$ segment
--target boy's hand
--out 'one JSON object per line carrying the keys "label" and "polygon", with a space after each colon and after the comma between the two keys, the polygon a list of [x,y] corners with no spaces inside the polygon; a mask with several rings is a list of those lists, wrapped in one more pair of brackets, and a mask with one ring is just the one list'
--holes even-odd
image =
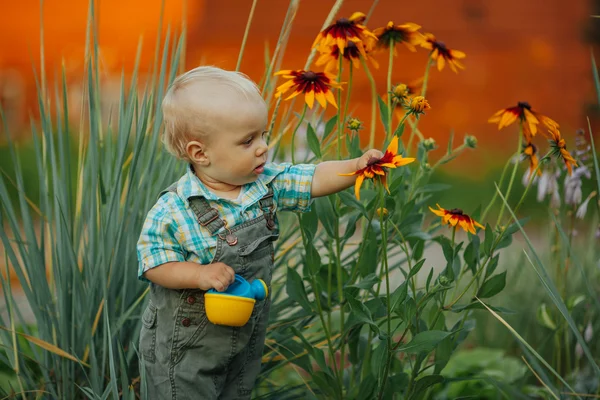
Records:
{"label": "boy's hand", "polygon": [[199,270],[197,282],[197,287],[203,290],[208,290],[213,288],[220,292],[225,291],[230,284],[234,282],[235,278],[235,272],[231,267],[221,262],[218,262],[210,264],[204,265]]}
{"label": "boy's hand", "polygon": [[366,167],[370,161],[380,160],[384,155],[382,152],[376,149],[372,149],[365,152],[361,157],[348,160],[332,161],[326,161],[317,165],[312,182],[311,191],[311,196],[314,197],[326,196],[341,191],[354,184],[356,177],[353,173]]}
{"label": "boy's hand", "polygon": [[380,150],[375,149],[371,149],[367,151],[366,151],[362,156],[357,159],[356,160],[356,171],[360,170],[366,167],[371,159],[377,160],[381,159],[384,155]]}

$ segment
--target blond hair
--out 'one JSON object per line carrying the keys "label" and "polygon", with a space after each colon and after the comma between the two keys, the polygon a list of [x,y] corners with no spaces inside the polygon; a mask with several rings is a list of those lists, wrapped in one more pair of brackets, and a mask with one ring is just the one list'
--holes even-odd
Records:
{"label": "blond hair", "polygon": [[187,144],[191,140],[205,138],[215,130],[215,114],[223,114],[223,97],[227,98],[228,104],[233,104],[232,98],[222,95],[239,96],[248,101],[259,102],[264,105],[264,101],[256,84],[244,74],[211,66],[199,66],[177,77],[168,89],[162,103],[162,109],[164,121],[164,130],[162,141],[168,151],[176,157],[189,161],[186,149]]}

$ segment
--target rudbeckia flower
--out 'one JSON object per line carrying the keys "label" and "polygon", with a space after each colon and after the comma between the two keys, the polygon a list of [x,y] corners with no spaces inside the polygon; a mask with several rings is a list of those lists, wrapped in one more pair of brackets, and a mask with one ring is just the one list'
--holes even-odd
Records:
{"label": "rudbeckia flower", "polygon": [[379,65],[374,59],[369,56],[361,42],[357,42],[349,41],[344,49],[341,53],[339,48],[336,44],[330,47],[325,47],[324,51],[316,61],[317,66],[325,65],[325,71],[328,72],[336,71],[339,67],[339,59],[340,55],[349,62],[356,68],[360,68],[360,58],[363,57],[363,59],[368,60],[378,69]]}
{"label": "rudbeckia flower", "polygon": [[375,29],[372,33],[378,38],[377,42],[372,44],[378,49],[389,49],[392,44],[394,47],[394,55],[397,55],[395,44],[402,43],[411,51],[416,51],[415,45],[419,45],[421,35],[418,31],[422,26],[410,22],[400,25],[395,25],[393,21],[389,21],[385,27]]}
{"label": "rudbeckia flower", "polygon": [[352,173],[344,174],[338,174],[341,176],[350,176],[357,175],[355,186],[355,195],[358,200],[360,200],[360,189],[365,178],[372,179],[377,175],[388,192],[389,193],[386,176],[387,172],[387,168],[395,168],[406,165],[413,162],[416,158],[405,158],[401,155],[397,155],[398,149],[398,137],[394,136],[381,159],[373,158],[369,160],[366,167]]}
{"label": "rudbeckia flower", "polygon": [[430,57],[437,62],[437,67],[439,71],[442,71],[446,62],[455,73],[457,73],[459,69],[463,69],[465,68],[459,60],[464,58],[467,56],[464,52],[447,48],[443,42],[437,41],[434,35],[430,33],[426,33],[418,37],[418,44],[425,49],[431,50]]}
{"label": "rudbeckia flower", "polygon": [[442,218],[442,223],[455,227],[458,225],[466,231],[471,233],[476,234],[475,226],[484,230],[486,228],[474,220],[468,215],[464,213],[461,209],[455,208],[457,209],[448,210],[444,209],[437,204],[438,210],[434,209],[430,207],[429,208],[434,214]]}
{"label": "rudbeckia flower", "polygon": [[288,91],[289,89],[294,88],[294,92],[284,100],[290,99],[302,93],[305,93],[305,101],[308,107],[312,109],[315,98],[324,109],[328,102],[337,108],[337,104],[331,88],[341,88],[340,84],[336,82],[333,76],[324,72],[317,72],[301,70],[281,70],[274,75],[281,75],[289,81],[277,87],[275,97],[277,98]]}
{"label": "rudbeckia flower", "polygon": [[[531,142],[524,145],[523,148],[522,154],[525,159],[529,161],[529,176],[533,173],[537,167],[539,163],[537,155],[537,147]],[[541,171],[538,168],[537,175],[541,175]]]}
{"label": "rudbeckia flower", "polygon": [[562,160],[567,168],[569,175],[572,175],[572,166],[577,166],[577,162],[575,160],[566,148],[566,141],[562,138],[560,133],[556,127],[552,127],[549,131],[551,137],[550,142],[551,147],[553,151],[553,155]]}
{"label": "rudbeckia flower", "polygon": [[538,124],[542,123],[549,128],[560,126],[555,121],[548,117],[534,111],[532,109],[528,102],[518,102],[517,106],[507,108],[500,110],[487,120],[491,123],[498,123],[498,128],[499,130],[509,125],[518,120],[518,122],[522,127],[526,140],[529,141],[531,137],[536,135]]}
{"label": "rudbeckia flower", "polygon": [[362,24],[366,18],[366,14],[359,12],[354,12],[350,18],[343,18],[339,19],[334,23],[326,28],[318,34],[311,48],[318,47],[319,51],[324,52],[326,47],[331,47],[336,44],[339,49],[343,53],[349,41],[365,43],[367,38],[376,39],[378,38],[372,33]]}
{"label": "rudbeckia flower", "polygon": [[426,112],[424,111],[431,109],[431,108],[427,100],[422,96],[414,96],[411,100],[410,102],[409,109],[411,113],[417,116]]}

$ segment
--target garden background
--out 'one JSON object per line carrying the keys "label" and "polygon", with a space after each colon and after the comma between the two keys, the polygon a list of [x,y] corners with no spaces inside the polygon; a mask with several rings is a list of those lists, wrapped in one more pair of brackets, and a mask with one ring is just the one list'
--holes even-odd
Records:
{"label": "garden background", "polygon": [[[384,26],[388,21],[417,23],[451,48],[466,52],[465,71],[430,68],[426,97],[432,108],[419,118],[419,131],[437,144],[419,144],[419,165],[436,164],[446,156],[461,155],[437,170],[422,172],[421,166],[396,174],[411,183],[407,189],[397,183],[384,205],[392,210],[389,223],[373,213],[382,193],[370,186],[359,214],[352,214],[348,196],[318,206],[314,220],[284,218],[284,226],[302,226],[302,241],[315,236],[324,270],[310,268],[311,261],[291,232],[278,249],[280,306],[273,317],[282,327],[271,332],[273,343],[256,395],[277,398],[310,395],[317,397],[456,398],[570,397],[569,392],[599,397],[598,344],[592,339],[600,328],[598,246],[597,172],[593,147],[584,161],[591,175],[581,182],[583,197],[575,207],[536,200],[535,185],[522,204],[524,164],[519,167],[506,210],[494,184],[510,192],[500,175],[513,155],[518,129],[500,129],[487,120],[499,110],[525,100],[538,112],[558,121],[569,150],[575,149],[578,128],[589,145],[599,120],[593,51],[600,40],[600,4],[596,1],[486,1],[478,0],[421,2],[369,1],[135,1],[59,2],[31,1],[0,5],[0,102],[3,125],[0,152],[3,240],[2,354],[1,389],[9,396],[31,390],[32,396],[138,396],[140,377],[134,345],[144,303],[144,285],[135,281],[135,243],[143,210],[151,206],[152,194],[181,171],[181,165],[153,163],[159,131],[154,108],[163,87],[175,73],[203,63],[241,71],[265,85],[278,69],[302,69],[323,23],[360,11],[368,14],[368,28]],[[478,239],[438,228],[426,206],[463,209],[477,219],[493,197],[486,232]],[[364,149],[369,140],[372,112],[371,84],[362,67],[354,70],[350,100],[344,115],[363,120],[359,144]],[[353,245],[342,229],[327,229],[332,214],[340,221],[360,222],[357,234],[380,244],[383,226],[400,235],[397,248],[390,249],[394,279],[387,279],[387,249],[334,250]],[[320,159],[344,125],[338,115],[336,135],[325,123],[340,111],[332,107],[311,116],[323,154],[305,141],[311,128],[298,122],[297,146],[310,162]],[[507,327],[474,300],[439,325],[447,290],[468,291],[471,272],[478,288],[472,295],[493,291],[495,311],[506,311]],[[390,80],[414,84],[424,77],[428,51],[411,52],[399,43]],[[283,104],[275,129],[281,133],[282,158],[289,160],[290,133],[302,110],[302,101]],[[89,342],[60,338],[61,329],[79,331],[68,324],[80,313],[89,313]],[[380,97],[385,101],[388,60],[385,53],[376,57],[380,68],[370,67]],[[76,310],[74,292],[96,279],[106,284]],[[391,138],[386,133],[385,106],[376,115],[376,147],[385,149]],[[44,216],[53,213],[46,238],[47,253],[31,251],[32,239],[43,237]],[[137,178],[144,184],[144,200],[131,200],[127,186]],[[45,317],[30,310],[47,300],[63,310]],[[414,353],[403,346],[426,332],[436,332]],[[529,215],[526,239],[509,214],[517,206],[519,219]],[[371,347],[385,369],[362,363],[356,354],[369,355]],[[303,305],[293,318],[286,314],[286,295]],[[359,292],[367,303],[367,311],[343,300]],[[592,203],[582,219],[574,215],[588,194]],[[331,360],[344,356],[346,343],[339,337],[348,339],[349,368]],[[328,307],[311,307],[301,301],[322,296]],[[372,256],[374,267],[353,275],[354,264],[364,270],[365,258]],[[487,263],[499,249],[508,246],[496,267]],[[460,145],[468,134],[477,137],[476,149]],[[430,289],[429,265],[435,268],[438,290]],[[66,230],[54,229],[63,212],[69,216]],[[141,211],[133,223],[123,215],[134,206]],[[78,197],[98,202],[82,213]],[[55,273],[68,263],[79,265],[64,276]],[[391,311],[395,312],[398,332],[390,332]],[[137,155],[147,173],[133,171]],[[352,388],[355,378],[364,383],[365,393]],[[398,346],[412,356],[392,357]],[[87,276],[83,265],[102,266]],[[114,267],[122,268],[117,281],[110,279]],[[408,221],[409,231],[398,232],[397,225]],[[13,304],[19,304],[26,317],[19,318]],[[500,288],[497,280],[484,284],[505,271]],[[374,233],[364,228],[381,219]],[[394,284],[380,295],[381,282]],[[57,187],[61,179],[80,183]],[[344,141],[346,151],[356,150],[355,144]],[[310,288],[322,287],[324,292],[317,297]],[[34,345],[28,337],[40,337],[45,341]],[[308,340],[297,329],[308,326]],[[103,257],[113,247],[119,256]],[[455,266],[460,253],[466,267]],[[270,66],[274,50],[279,52],[274,66]],[[50,276],[43,291],[36,286]],[[541,139],[539,158],[547,151]],[[353,324],[343,326],[346,312]],[[504,223],[492,223],[504,212]],[[275,98],[269,104],[274,119]],[[512,245],[502,241],[514,234]],[[382,351],[378,341],[391,345]],[[408,140],[409,126],[400,140]],[[113,225],[104,218],[116,215]],[[135,289],[125,296],[122,287]],[[280,39],[290,26],[289,38]],[[88,242],[97,234],[97,245]],[[105,239],[113,233],[117,242]],[[480,282],[479,269],[486,271]]]}

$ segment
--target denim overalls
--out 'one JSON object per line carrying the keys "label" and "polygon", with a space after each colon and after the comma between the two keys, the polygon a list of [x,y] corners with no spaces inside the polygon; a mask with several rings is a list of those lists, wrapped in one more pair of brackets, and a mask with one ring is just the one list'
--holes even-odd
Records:
{"label": "denim overalls", "polygon": [[[261,361],[269,315],[270,297],[262,301],[256,301],[252,315],[246,325],[240,328],[215,325],[208,321],[204,308],[204,291],[197,289],[174,290],[151,284],[150,299],[142,317],[143,324],[140,336],[140,351],[144,359],[148,399],[249,399],[256,379],[261,369]],[[213,262],[222,262],[233,268],[235,272],[249,281],[259,278],[265,280],[270,292],[274,257],[273,243],[279,236],[273,200],[273,190],[269,185],[269,191],[259,202],[263,212],[261,216],[230,228],[226,227],[217,210],[212,208],[204,197],[190,197],[189,201],[199,223],[214,235],[219,235]],[[176,190],[173,185],[160,194]]]}

